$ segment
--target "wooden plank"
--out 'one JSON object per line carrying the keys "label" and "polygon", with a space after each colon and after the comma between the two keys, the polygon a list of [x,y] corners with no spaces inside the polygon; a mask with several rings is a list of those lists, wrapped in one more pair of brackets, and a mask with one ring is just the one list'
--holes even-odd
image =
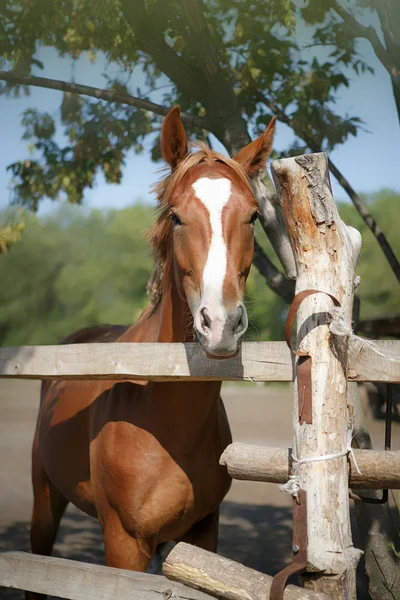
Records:
{"label": "wooden plank", "polygon": [[59,558],[38,556],[21,552],[6,552],[0,554],[0,586],[45,594],[69,600],[150,600],[164,600],[171,597],[184,600],[210,600],[210,596],[177,583],[173,583],[162,576],[141,573]]}
{"label": "wooden plank", "polygon": [[381,341],[365,339],[355,336],[350,339],[348,351],[348,381],[358,381],[385,382],[400,383],[400,341],[396,340],[389,340]]}
{"label": "wooden plank", "polygon": [[[272,581],[272,577],[244,566],[238,563],[207,551],[185,543],[178,543],[167,557],[163,565],[163,572],[170,579],[181,582],[221,599],[230,600],[268,600]],[[328,600],[328,596],[301,588],[293,585],[288,585],[285,590],[283,600]],[[273,543],[270,550],[273,551]]]}
{"label": "wooden plank", "polygon": [[[0,377],[12,377],[28,379],[98,379],[119,380],[123,379],[140,380],[201,380],[292,381],[292,358],[285,342],[247,342],[242,345],[239,355],[231,359],[215,360],[207,358],[199,344],[160,344],[138,343],[83,344],[52,346],[25,346],[12,348],[0,347]],[[388,381],[400,383],[400,341],[381,341],[362,345],[356,338],[350,357],[349,379],[353,381]]]}
{"label": "wooden plank", "polygon": [[[287,482],[289,477],[290,449],[273,448],[240,443],[232,443],[226,449],[220,459],[220,464],[226,466],[232,479],[268,482],[278,484],[283,484]],[[349,486],[354,489],[400,489],[400,451],[380,451],[355,449],[354,453],[360,472],[356,470],[353,460],[349,457]]]}
{"label": "wooden plank", "polygon": [[85,344],[54,346],[37,346],[0,349],[0,376],[7,377],[65,379],[113,379],[160,380],[171,379],[175,380],[191,378],[197,380],[237,380],[260,381],[264,379],[275,381],[287,381],[291,379],[291,360],[289,351],[285,344],[268,342],[264,343],[252,342],[243,345],[238,356],[230,359],[216,360],[207,358],[200,345],[193,343],[131,343]]}

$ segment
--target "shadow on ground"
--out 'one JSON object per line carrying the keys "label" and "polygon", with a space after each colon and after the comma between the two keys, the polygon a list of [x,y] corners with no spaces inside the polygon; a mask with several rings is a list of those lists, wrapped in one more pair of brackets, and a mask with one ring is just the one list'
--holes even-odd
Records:
{"label": "shadow on ground", "polygon": [[[224,502],[221,509],[219,554],[260,571],[273,575],[289,563],[292,531],[291,520],[291,509],[285,507],[250,505]],[[69,508],[62,521],[53,554],[60,557],[92,563],[104,564],[103,543],[101,530],[97,521],[85,515],[73,506]],[[19,522],[7,527],[0,529],[0,551],[29,551],[29,523]],[[0,588],[0,598],[6,600],[23,600],[23,591]],[[358,600],[367,600],[369,597],[365,590],[365,586],[360,578]]]}
{"label": "shadow on ground", "polygon": [[[225,502],[222,507],[221,516],[219,553],[252,568],[272,574],[280,570],[289,560],[291,536],[291,509],[271,506],[247,505]],[[59,531],[53,555],[65,558],[100,564],[104,564],[103,543],[101,531],[97,521],[85,515],[73,507],[70,507],[64,517]],[[0,530],[0,551],[29,551],[29,523],[20,521]],[[0,598],[7,600],[22,600],[23,592],[15,590],[0,588]]]}

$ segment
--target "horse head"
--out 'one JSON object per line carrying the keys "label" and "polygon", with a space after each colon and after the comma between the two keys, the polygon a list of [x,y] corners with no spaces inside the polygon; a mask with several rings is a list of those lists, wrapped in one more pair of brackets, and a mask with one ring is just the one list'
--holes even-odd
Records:
{"label": "horse head", "polygon": [[247,312],[243,302],[245,284],[253,258],[254,248],[254,224],[258,214],[258,205],[250,183],[251,177],[264,169],[272,147],[275,119],[272,120],[263,134],[243,149],[232,159],[213,151],[204,144],[197,144],[197,152],[189,153],[187,137],[181,121],[179,107],[174,107],[165,118],[162,129],[161,146],[163,156],[171,168],[170,174],[157,188],[161,210],[153,235],[153,242],[159,262],[164,264],[170,259],[173,263],[173,271],[178,289],[186,299],[192,316],[196,335],[207,354],[213,357],[227,357],[235,354],[248,326]]}

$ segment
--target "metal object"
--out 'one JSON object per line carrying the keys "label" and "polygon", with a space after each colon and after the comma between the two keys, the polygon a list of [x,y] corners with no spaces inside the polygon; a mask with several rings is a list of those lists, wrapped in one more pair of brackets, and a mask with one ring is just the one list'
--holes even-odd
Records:
{"label": "metal object", "polygon": [[297,311],[303,300],[311,295],[322,293],[327,295],[333,302],[335,306],[340,306],[339,301],[332,295],[326,292],[314,289],[310,289],[298,293],[295,297],[289,310],[286,323],[285,336],[286,342],[288,346],[295,355],[299,357],[297,368],[298,398],[299,408],[299,418],[300,424],[306,423],[312,425],[312,387],[311,378],[312,358],[308,353],[300,350],[295,350],[292,348],[291,339],[292,330]]}
{"label": "metal object", "polygon": [[294,574],[303,572],[307,564],[307,492],[303,490],[299,490],[297,499],[293,498],[293,560],[292,564],[285,568],[274,576],[270,591],[270,600],[283,600],[287,579]]}
{"label": "metal object", "polygon": [[[388,382],[386,390],[386,403],[385,426],[385,451],[389,451],[391,448],[391,434],[392,424],[393,402],[393,386],[396,384],[389,384]],[[356,501],[361,502],[373,504],[384,504],[388,502],[388,498],[389,492],[388,489],[382,490],[382,498],[371,498],[360,496],[351,492],[349,494],[350,498]]]}
{"label": "metal object", "polygon": [[[306,423],[308,424],[312,424],[312,387],[311,378],[312,358],[308,355],[300,355],[298,360],[297,371],[298,393],[298,404],[299,420],[300,424]],[[295,354],[299,354],[296,351]]]}

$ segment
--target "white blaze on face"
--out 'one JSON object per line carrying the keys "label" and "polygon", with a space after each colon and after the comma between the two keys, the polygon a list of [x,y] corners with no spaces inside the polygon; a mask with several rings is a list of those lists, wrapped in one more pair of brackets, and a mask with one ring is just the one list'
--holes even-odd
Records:
{"label": "white blaze on face", "polygon": [[[195,182],[192,186],[198,199],[203,203],[209,214],[212,235],[207,258],[203,274],[203,290],[202,305],[206,307],[212,318],[225,321],[225,313],[222,302],[223,292],[223,285],[225,277],[227,264],[227,251],[225,242],[223,238],[222,225],[222,213],[231,195],[231,183],[229,179],[225,178],[211,179],[206,177],[202,177]],[[223,321],[221,325],[223,329]]]}

